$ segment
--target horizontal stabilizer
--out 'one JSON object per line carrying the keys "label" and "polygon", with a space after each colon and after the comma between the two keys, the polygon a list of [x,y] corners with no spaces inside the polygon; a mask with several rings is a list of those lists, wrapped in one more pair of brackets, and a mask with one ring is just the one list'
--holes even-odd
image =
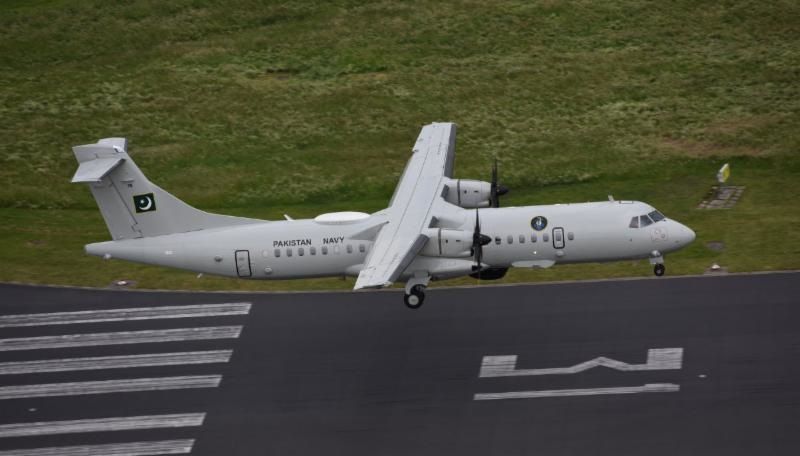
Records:
{"label": "horizontal stabilizer", "polygon": [[80,163],[79,167],[72,179],[72,183],[100,183],[104,177],[125,160],[121,157],[110,157],[108,158],[98,158]]}

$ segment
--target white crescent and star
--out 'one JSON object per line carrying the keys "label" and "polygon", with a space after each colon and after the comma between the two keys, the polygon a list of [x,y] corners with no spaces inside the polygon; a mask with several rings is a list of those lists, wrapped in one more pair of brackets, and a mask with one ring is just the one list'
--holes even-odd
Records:
{"label": "white crescent and star", "polygon": [[[153,203],[152,197],[148,196],[143,197],[139,198],[139,209],[143,211],[151,210]],[[145,204],[141,204],[145,202],[147,203]]]}

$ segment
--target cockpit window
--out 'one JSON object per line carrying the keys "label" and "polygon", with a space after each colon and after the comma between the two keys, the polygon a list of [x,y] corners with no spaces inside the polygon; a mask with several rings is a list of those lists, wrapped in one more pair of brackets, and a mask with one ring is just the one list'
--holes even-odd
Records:
{"label": "cockpit window", "polygon": [[629,225],[630,228],[639,228],[639,218],[640,217],[636,216],[632,218]]}
{"label": "cockpit window", "polygon": [[641,227],[645,227],[653,223],[653,221],[647,215],[644,215],[640,216],[640,225]]}
{"label": "cockpit window", "polygon": [[647,215],[655,222],[659,222],[665,218],[663,214],[656,210],[655,210]]}

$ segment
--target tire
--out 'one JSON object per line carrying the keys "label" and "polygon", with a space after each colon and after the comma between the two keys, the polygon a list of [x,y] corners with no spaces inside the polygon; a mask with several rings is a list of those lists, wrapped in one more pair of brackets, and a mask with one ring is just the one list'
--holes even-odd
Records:
{"label": "tire", "polygon": [[656,264],[654,267],[654,274],[659,277],[664,275],[665,271],[665,266],[662,264]]}
{"label": "tire", "polygon": [[422,290],[425,287],[416,286],[412,288],[411,294],[405,294],[404,301],[406,306],[411,309],[417,309],[422,306],[425,296]]}

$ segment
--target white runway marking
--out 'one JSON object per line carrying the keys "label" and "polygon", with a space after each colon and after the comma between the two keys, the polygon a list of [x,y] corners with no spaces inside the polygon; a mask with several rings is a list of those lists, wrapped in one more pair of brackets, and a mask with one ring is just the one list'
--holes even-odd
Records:
{"label": "white runway marking", "polygon": [[626,394],[679,392],[680,388],[678,384],[647,384],[642,386],[601,388],[577,389],[549,390],[527,391],[496,393],[479,393],[474,395],[474,400],[528,399],[533,398],[558,397],[580,396],[603,395]]}
{"label": "white runway marking", "polygon": [[176,454],[187,454],[191,452],[194,442],[194,439],[154,441],[114,444],[90,445],[28,449],[0,451],[0,456],[150,456]]}
{"label": "white runway marking", "polygon": [[0,339],[0,351],[26,350],[111,345],[170,342],[177,341],[238,338],[241,332],[242,326],[220,326],[216,327],[181,328],[175,329],[134,331],[46,336]]}
{"label": "white runway marking", "polygon": [[229,303],[177,306],[169,306],[83,311],[31,314],[11,315],[0,316],[0,328],[11,327],[72,324],[157,319],[189,318],[240,315],[245,315],[249,313],[251,305],[248,301],[239,303]]}
{"label": "white runway marking", "polygon": [[165,390],[218,387],[222,377],[221,375],[203,375],[201,376],[187,376],[112,380],[45,384],[19,385],[0,387],[0,400],[28,398],[101,394]]}
{"label": "white runway marking", "polygon": [[533,376],[542,375],[571,374],[582,372],[595,367],[601,366],[621,371],[640,371],[681,369],[683,348],[662,348],[648,350],[648,358],[645,364],[631,364],[604,357],[599,357],[573,366],[558,368],[528,369],[516,369],[517,355],[495,356],[484,356],[479,377]]}
{"label": "white runway marking", "polygon": [[37,436],[46,435],[133,430],[186,427],[202,426],[206,413],[191,413],[189,414],[175,414],[108,418],[42,422],[19,423],[0,425],[0,438]]}
{"label": "white runway marking", "polygon": [[32,361],[8,362],[0,363],[0,375],[26,374],[35,373],[92,370],[157,366],[182,365],[216,363],[228,363],[232,354],[233,350],[216,350],[212,351],[202,351],[148,354],[113,356],[38,360]]}

